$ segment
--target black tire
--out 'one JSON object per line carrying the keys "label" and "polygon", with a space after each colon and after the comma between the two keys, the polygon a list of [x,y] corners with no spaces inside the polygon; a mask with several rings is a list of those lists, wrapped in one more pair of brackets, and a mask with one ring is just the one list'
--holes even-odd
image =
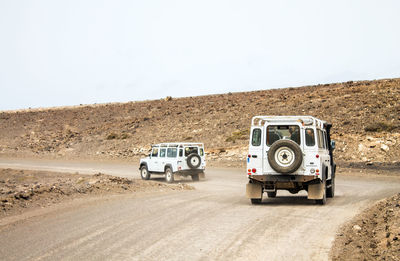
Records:
{"label": "black tire", "polygon": [[174,181],[174,175],[172,169],[170,167],[166,167],[165,172],[165,179],[167,183],[173,183]]}
{"label": "black tire", "polygon": [[267,192],[268,197],[271,198],[275,198],[277,193],[276,191],[274,192]]}
{"label": "black tire", "polygon": [[331,185],[328,189],[327,187],[327,191],[326,193],[328,198],[333,198],[335,193],[335,176],[333,176],[330,183],[332,183],[329,185]]}
{"label": "black tire", "polygon": [[326,203],[326,193],[327,195],[326,190],[327,190],[326,187],[326,176],[327,175],[323,174],[323,198],[319,200],[316,200],[316,203],[320,205],[325,205]]}
{"label": "black tire", "polygon": [[291,140],[280,140],[273,143],[270,148],[268,152],[268,161],[270,165],[273,169],[279,173],[287,174],[295,172],[299,168],[302,163],[303,159],[303,155],[301,149],[297,143]]}
{"label": "black tire", "polygon": [[292,194],[296,194],[300,191],[297,189],[288,189],[288,191]]}
{"label": "black tire", "polygon": [[150,178],[150,174],[146,165],[142,165],[144,166],[141,166],[140,170],[141,178],[145,180],[149,180]]}
{"label": "black tire", "polygon": [[253,204],[260,204],[262,200],[263,199],[253,198],[251,200],[252,205]]}
{"label": "black tire", "polygon": [[193,181],[199,181],[199,174],[194,174],[191,176],[192,180]]}
{"label": "black tire", "polygon": [[196,169],[200,166],[201,162],[201,158],[198,154],[194,153],[193,153],[189,155],[187,159],[187,165],[192,169]]}

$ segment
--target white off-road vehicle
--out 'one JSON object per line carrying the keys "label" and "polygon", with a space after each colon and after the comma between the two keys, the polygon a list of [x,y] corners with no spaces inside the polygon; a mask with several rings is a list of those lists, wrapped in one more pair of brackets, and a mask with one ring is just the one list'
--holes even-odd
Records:
{"label": "white off-road vehicle", "polygon": [[252,118],[251,131],[247,161],[247,173],[249,181],[246,187],[246,194],[253,204],[261,203],[264,191],[272,198],[276,197],[277,190],[287,190],[293,194],[297,193],[301,190],[306,190],[308,193],[308,199],[314,199],[319,204],[326,204],[326,197],[333,197],[335,189],[335,177],[336,165],[333,160],[333,151],[335,147],[335,142],[330,139],[330,130],[332,125],[326,122],[311,116],[256,116]]}
{"label": "white off-road vehicle", "polygon": [[165,175],[165,179],[169,184],[183,176],[191,176],[193,181],[197,181],[201,178],[204,178],[204,172],[206,164],[205,159],[204,145],[201,143],[160,143],[152,146],[152,150],[148,157],[140,160],[140,172],[142,179],[149,180],[151,174]]}

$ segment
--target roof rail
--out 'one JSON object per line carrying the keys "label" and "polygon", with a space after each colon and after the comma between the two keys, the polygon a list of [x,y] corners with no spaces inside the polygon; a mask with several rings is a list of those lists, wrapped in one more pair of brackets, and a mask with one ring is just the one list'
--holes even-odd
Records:
{"label": "roof rail", "polygon": [[155,146],[164,147],[172,147],[189,146],[195,146],[204,147],[204,144],[199,142],[165,142],[161,143],[155,144],[150,145],[153,147]]}
{"label": "roof rail", "polygon": [[328,123],[325,121],[316,118],[312,116],[253,116],[251,124],[254,126],[262,126],[266,124],[267,122],[270,123],[276,123],[292,121],[297,121],[303,123],[301,124],[310,125],[314,125],[321,128],[326,128],[326,127]]}

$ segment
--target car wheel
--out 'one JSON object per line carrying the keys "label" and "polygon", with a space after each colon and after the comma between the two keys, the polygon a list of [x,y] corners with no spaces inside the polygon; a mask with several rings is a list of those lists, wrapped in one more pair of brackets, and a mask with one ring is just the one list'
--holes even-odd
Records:
{"label": "car wheel", "polygon": [[149,180],[150,178],[150,174],[147,168],[147,166],[143,165],[140,170],[141,178],[145,180]]}
{"label": "car wheel", "polygon": [[199,181],[199,174],[193,174],[191,177],[193,181]]}
{"label": "car wheel", "polygon": [[268,161],[271,167],[272,168],[279,173],[287,174],[295,172],[300,166],[303,160],[303,155],[300,146],[295,142],[291,140],[280,140],[273,143],[270,148],[268,152]]}
{"label": "car wheel", "polygon": [[275,198],[277,193],[276,191],[274,192],[267,192],[268,197],[271,198]]}
{"label": "car wheel", "polygon": [[187,159],[187,164],[191,169],[195,169],[199,167],[201,163],[201,159],[199,155],[194,153],[193,153],[189,155]]}
{"label": "car wheel", "polygon": [[174,181],[174,175],[171,168],[169,167],[168,166],[165,170],[165,179],[167,183],[173,183]]}
{"label": "car wheel", "polygon": [[329,185],[332,185],[328,188],[327,189],[327,197],[332,198],[334,197],[335,191],[335,176],[333,176],[331,180],[331,184]]}
{"label": "car wheel", "polygon": [[256,198],[252,198],[251,201],[252,204],[260,204],[262,200],[263,199]]}
{"label": "car wheel", "polygon": [[323,178],[323,198],[318,200],[316,200],[316,203],[320,205],[325,205],[326,203],[326,193],[327,195],[326,190],[327,190],[326,187],[326,177],[324,173]]}

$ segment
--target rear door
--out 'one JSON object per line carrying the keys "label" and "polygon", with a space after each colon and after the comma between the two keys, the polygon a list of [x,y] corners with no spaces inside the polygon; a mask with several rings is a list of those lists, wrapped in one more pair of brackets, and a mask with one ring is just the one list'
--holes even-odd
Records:
{"label": "rear door", "polygon": [[[262,174],[263,157],[264,141],[263,141],[264,126],[253,126],[251,130],[251,135],[249,145],[249,153],[247,157],[247,169],[251,171],[250,172],[252,175],[257,174]],[[255,174],[254,172],[253,170],[255,170]]]}
{"label": "rear door", "polygon": [[278,125],[274,124],[265,126],[264,129],[265,131],[263,145],[264,146],[263,153],[263,174],[272,173],[277,173],[269,164],[268,155],[270,148],[274,142],[281,140],[281,139],[286,140],[291,140],[295,142],[302,148],[301,137],[301,133],[302,127],[298,124],[291,122],[286,122],[288,123],[283,122],[283,123]]}

